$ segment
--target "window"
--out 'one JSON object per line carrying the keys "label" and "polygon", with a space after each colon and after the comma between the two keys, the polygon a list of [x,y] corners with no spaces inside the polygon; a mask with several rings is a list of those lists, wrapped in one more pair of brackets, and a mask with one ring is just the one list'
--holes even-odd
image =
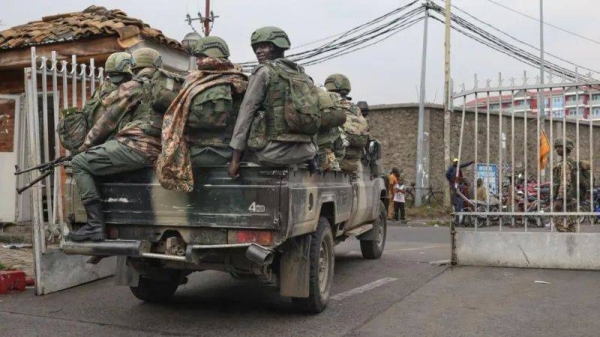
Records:
{"label": "window", "polygon": [[592,113],[593,117],[600,117],[600,108],[593,108]]}
{"label": "window", "polygon": [[563,97],[553,97],[552,100],[552,107],[554,108],[559,107],[563,107],[564,103],[564,101]]}

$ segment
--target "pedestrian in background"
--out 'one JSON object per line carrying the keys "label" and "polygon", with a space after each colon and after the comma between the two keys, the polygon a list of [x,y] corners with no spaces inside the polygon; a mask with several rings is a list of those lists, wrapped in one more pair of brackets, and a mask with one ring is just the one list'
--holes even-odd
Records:
{"label": "pedestrian in background", "polygon": [[[456,193],[457,182],[459,185],[463,179],[463,174],[462,169],[472,165],[474,161],[467,162],[459,165],[458,158],[454,158],[453,163],[446,171],[446,177],[449,183],[449,186],[452,203],[454,207],[455,212],[461,212],[463,209],[464,203],[463,199]],[[455,218],[455,224],[459,226],[460,220],[457,215]],[[458,170],[458,177],[457,174],[457,168]],[[469,195],[462,193],[466,196]],[[468,189],[468,186],[465,187]]]}
{"label": "pedestrian in background", "polygon": [[397,222],[399,219],[402,223],[406,223],[405,214],[405,199],[406,187],[403,178],[399,177],[397,182],[394,186],[394,218]]}
{"label": "pedestrian in background", "polygon": [[394,189],[395,185],[398,183],[398,179],[400,176],[400,171],[397,167],[393,167],[390,173],[388,183],[388,193],[390,201],[389,203],[388,210],[388,220],[392,220],[394,215],[394,202],[393,202],[395,194]]}
{"label": "pedestrian in background", "polygon": [[476,200],[481,201],[487,201],[487,191],[484,185],[483,184],[483,180],[482,178],[478,178],[477,183]]}

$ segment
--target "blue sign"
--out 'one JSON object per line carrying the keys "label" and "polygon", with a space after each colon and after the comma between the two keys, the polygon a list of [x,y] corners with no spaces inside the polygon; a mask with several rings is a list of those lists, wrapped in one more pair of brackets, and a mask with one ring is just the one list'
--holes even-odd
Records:
{"label": "blue sign", "polygon": [[481,178],[488,192],[494,195],[498,195],[498,187],[499,183],[498,172],[498,168],[496,164],[490,164],[488,168],[487,164],[478,163],[477,166],[476,177],[477,179]]}

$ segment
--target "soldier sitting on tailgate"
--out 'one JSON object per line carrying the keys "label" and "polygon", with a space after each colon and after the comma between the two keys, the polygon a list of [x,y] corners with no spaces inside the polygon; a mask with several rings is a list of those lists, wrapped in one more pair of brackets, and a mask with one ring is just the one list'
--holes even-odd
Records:
{"label": "soldier sitting on tailgate", "polygon": [[83,143],[87,134],[100,117],[100,113],[103,111],[102,102],[108,95],[117,89],[119,85],[132,79],[133,73],[131,69],[131,54],[124,52],[118,52],[110,55],[107,59],[104,69],[106,74],[106,78],[87,101],[80,112],[73,108],[67,109],[62,112],[61,120],[58,125],[58,132],[61,143],[64,148],[70,151],[76,151]]}
{"label": "soldier sitting on tailgate", "polygon": [[[157,69],[153,67],[146,67],[139,70],[138,75],[132,80],[123,84],[103,101],[104,110],[101,116],[87,135],[85,141],[71,161],[73,177],[78,188],[81,199],[87,213],[87,223],[76,231],[69,234],[68,239],[75,241],[84,241],[88,240],[99,241],[104,240],[105,236],[104,215],[102,211],[102,201],[94,180],[94,176],[103,176],[123,172],[131,171],[151,166],[161,151],[161,140],[162,114],[153,109],[152,84],[148,79]],[[113,140],[106,141],[114,131],[116,135]],[[130,120],[127,124],[121,128],[124,119]],[[135,66],[133,59],[129,58],[129,64]]]}
{"label": "soldier sitting on tailgate", "polygon": [[248,83],[248,77],[229,60],[229,48],[224,40],[214,35],[200,39],[194,48],[193,53],[197,58],[197,70],[189,73],[181,91],[165,115],[163,123],[162,151],[157,162],[157,174],[162,187],[188,192],[193,191],[193,179],[192,166],[213,166],[226,165],[231,158],[232,151],[229,147],[240,105]]}
{"label": "soldier sitting on tailgate", "polygon": [[275,27],[264,27],[255,31],[251,37],[251,44],[260,65],[252,72],[244,99],[242,103],[230,145],[233,150],[233,156],[229,168],[229,174],[234,177],[238,176],[238,171],[242,157],[242,153],[248,145],[252,153],[252,160],[267,166],[284,166],[308,162],[315,168],[314,160],[317,152],[316,137],[320,124],[320,118],[318,104],[318,89],[314,86],[302,67],[284,57],[284,51],[290,48],[290,41],[285,31]]}
{"label": "soldier sitting on tailgate", "polygon": [[326,78],[325,85],[328,91],[338,93],[341,97],[341,103],[347,116],[346,121],[343,126],[344,134],[347,144],[344,157],[340,161],[340,168],[346,173],[355,173],[362,158],[365,152],[365,148],[369,138],[369,128],[367,120],[362,114],[359,108],[351,102],[351,97],[348,96],[351,90],[351,85],[349,80],[345,75],[339,74],[334,74]]}

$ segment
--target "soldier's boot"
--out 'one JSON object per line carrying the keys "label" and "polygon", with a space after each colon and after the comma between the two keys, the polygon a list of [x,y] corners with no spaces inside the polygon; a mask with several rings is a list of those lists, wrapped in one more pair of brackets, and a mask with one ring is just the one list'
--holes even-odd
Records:
{"label": "soldier's boot", "polygon": [[102,210],[102,205],[100,201],[95,201],[85,205],[85,208],[87,216],[87,223],[76,231],[69,234],[68,238],[72,241],[80,242],[85,241],[103,241],[105,238],[105,225],[104,216]]}
{"label": "soldier's boot", "polygon": [[307,160],[308,170],[310,174],[315,173],[318,169],[319,167],[317,159],[317,156],[316,156],[311,159]]}

